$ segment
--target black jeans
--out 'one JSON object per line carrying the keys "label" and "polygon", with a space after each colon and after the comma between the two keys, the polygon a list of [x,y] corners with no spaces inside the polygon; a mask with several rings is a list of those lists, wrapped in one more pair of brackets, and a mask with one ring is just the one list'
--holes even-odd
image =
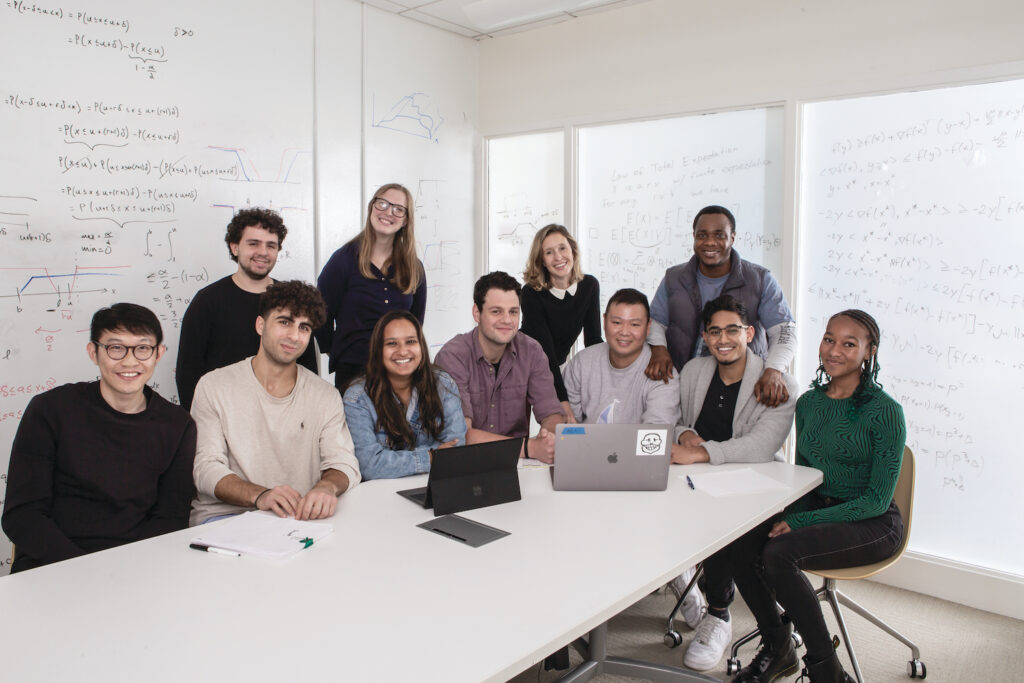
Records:
{"label": "black jeans", "polygon": [[[762,630],[780,626],[781,622],[776,602],[782,607],[804,639],[809,661],[818,661],[830,656],[833,650],[829,633],[814,589],[802,570],[833,569],[870,564],[888,558],[898,549],[903,537],[903,522],[898,508],[893,502],[885,513],[874,518],[852,522],[823,523],[797,529],[770,539],[766,536],[777,518],[763,523],[705,561],[705,570],[709,606],[721,607],[731,602],[733,580]],[[808,496],[812,510],[835,504],[812,493]]]}

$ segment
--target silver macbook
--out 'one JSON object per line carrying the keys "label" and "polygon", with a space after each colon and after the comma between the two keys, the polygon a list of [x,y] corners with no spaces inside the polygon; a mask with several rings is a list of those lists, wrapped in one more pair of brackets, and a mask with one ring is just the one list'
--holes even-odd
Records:
{"label": "silver macbook", "polygon": [[555,435],[555,457],[553,471],[553,486],[555,490],[665,490],[667,486],[673,429],[670,425],[582,424],[558,424]]}

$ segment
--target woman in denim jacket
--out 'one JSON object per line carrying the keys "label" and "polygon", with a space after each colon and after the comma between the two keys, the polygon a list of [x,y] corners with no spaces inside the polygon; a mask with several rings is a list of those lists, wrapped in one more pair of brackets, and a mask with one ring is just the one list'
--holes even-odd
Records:
{"label": "woman in denim jacket", "polygon": [[431,364],[428,349],[419,320],[407,310],[392,310],[380,318],[373,330],[369,345],[369,357],[364,376],[354,381],[343,396],[346,418],[364,479],[395,478],[428,472],[430,468],[431,450],[465,444],[466,427],[460,397],[455,383],[447,373]]}

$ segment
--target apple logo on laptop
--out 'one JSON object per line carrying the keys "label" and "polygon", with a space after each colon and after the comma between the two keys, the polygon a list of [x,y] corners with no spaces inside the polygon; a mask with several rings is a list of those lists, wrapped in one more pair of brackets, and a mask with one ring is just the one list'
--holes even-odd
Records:
{"label": "apple logo on laptop", "polygon": [[614,464],[618,462],[618,453],[614,452],[606,457],[609,463]]}
{"label": "apple logo on laptop", "polygon": [[472,493],[474,497],[480,497],[483,495],[483,491],[482,486],[477,484],[478,485],[473,485],[472,489]]}

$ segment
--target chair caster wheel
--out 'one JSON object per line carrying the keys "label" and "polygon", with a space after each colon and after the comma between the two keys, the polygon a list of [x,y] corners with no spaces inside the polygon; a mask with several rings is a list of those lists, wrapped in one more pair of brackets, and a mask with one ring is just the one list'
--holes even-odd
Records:
{"label": "chair caster wheel", "polygon": [[922,679],[926,678],[927,672],[925,664],[920,659],[915,659],[908,662],[908,674],[910,678],[918,678]]}
{"label": "chair caster wheel", "polygon": [[803,644],[803,638],[798,632],[794,630],[791,635],[792,639],[794,643],[794,648],[800,648]]}
{"label": "chair caster wheel", "polygon": [[726,671],[728,675],[732,676],[737,674],[740,670],[740,659],[733,657],[727,660],[727,664]]}
{"label": "chair caster wheel", "polygon": [[663,640],[664,643],[667,647],[672,648],[678,647],[682,642],[682,638],[679,632],[674,630],[670,630],[665,633]]}

